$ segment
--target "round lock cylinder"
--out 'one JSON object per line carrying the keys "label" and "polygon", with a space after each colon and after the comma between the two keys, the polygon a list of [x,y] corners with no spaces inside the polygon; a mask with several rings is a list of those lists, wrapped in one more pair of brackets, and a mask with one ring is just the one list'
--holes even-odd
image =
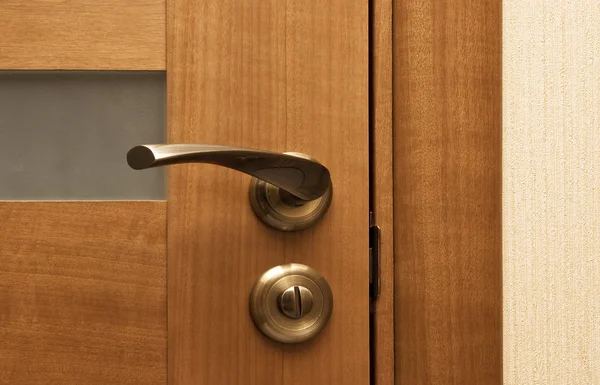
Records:
{"label": "round lock cylinder", "polygon": [[315,337],[325,328],[331,315],[333,307],[333,299],[330,287],[324,277],[312,268],[301,264],[288,264],[275,267],[264,273],[255,284],[250,295],[250,311],[254,322],[258,329],[269,338],[282,343],[300,343]]}

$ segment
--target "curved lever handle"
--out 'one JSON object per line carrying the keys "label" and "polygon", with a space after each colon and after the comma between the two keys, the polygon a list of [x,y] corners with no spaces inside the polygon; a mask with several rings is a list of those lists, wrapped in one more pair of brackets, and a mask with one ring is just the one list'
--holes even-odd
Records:
{"label": "curved lever handle", "polygon": [[330,174],[327,168],[316,161],[290,153],[279,153],[227,146],[196,144],[155,144],[134,146],[127,154],[127,161],[130,167],[137,170],[160,166],[184,163],[207,163],[226,167],[237,170],[255,177],[280,188],[301,199],[308,201],[318,199],[326,193],[331,184]]}

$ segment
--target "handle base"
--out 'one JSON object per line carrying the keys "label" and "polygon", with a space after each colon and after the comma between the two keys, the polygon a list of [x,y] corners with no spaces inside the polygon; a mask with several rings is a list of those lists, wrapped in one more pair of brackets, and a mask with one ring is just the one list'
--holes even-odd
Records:
{"label": "handle base", "polygon": [[249,199],[253,211],[260,220],[268,226],[281,231],[297,231],[305,229],[313,225],[321,219],[327,211],[331,203],[332,197],[332,188],[331,183],[323,196],[317,199],[309,201],[305,201],[290,199],[289,194],[273,185],[256,178],[252,178],[249,190]]}

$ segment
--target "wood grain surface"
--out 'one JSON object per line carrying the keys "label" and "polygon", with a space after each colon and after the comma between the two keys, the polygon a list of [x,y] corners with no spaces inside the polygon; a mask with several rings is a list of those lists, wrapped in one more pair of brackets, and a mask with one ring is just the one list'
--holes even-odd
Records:
{"label": "wood grain surface", "polygon": [[165,0],[129,0],[125,1],[111,0],[100,1],[88,0],[28,0],[2,0],[0,7],[0,69],[30,70],[43,69],[98,70],[165,70]]}
{"label": "wood grain surface", "polygon": [[392,87],[392,0],[371,0],[371,7],[371,72],[371,122],[372,126],[371,149],[371,180],[373,184],[371,192],[375,224],[381,228],[380,263],[381,293],[374,307],[375,312],[372,338],[373,354],[373,385],[390,385],[394,383],[395,369],[394,334],[394,266],[393,197],[393,157],[392,114],[393,110]]}
{"label": "wood grain surface", "polygon": [[0,202],[0,353],[0,384],[165,384],[166,378],[166,202]]}
{"label": "wood grain surface", "polygon": [[[256,384],[328,384],[363,385],[369,382],[368,207],[368,1],[348,2],[341,0],[305,0],[290,2],[271,0],[213,2],[206,0],[170,0],[167,5],[168,138],[171,143],[186,142],[208,143],[307,153],[325,164],[331,171],[334,189],[333,204],[323,221],[307,231],[285,234],[268,228],[255,218],[248,203],[249,176],[211,165],[181,165],[170,168],[168,212],[169,384],[251,385]],[[304,263],[323,273],[333,289],[335,306],[328,328],[312,342],[296,346],[282,346],[263,337],[252,324],[248,307],[249,290],[260,275],[273,266],[293,262]]]}
{"label": "wood grain surface", "polygon": [[422,384],[499,385],[502,381],[501,136],[501,1],[476,2],[468,1],[409,0],[394,2],[394,204],[396,271],[396,384]]}

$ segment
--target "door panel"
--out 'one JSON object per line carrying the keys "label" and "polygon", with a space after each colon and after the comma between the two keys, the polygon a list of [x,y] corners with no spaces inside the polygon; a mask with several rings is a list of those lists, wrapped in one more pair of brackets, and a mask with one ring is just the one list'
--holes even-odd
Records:
{"label": "door panel", "polygon": [[[168,198],[169,384],[367,384],[369,380],[368,311],[368,2],[302,0],[297,2],[170,0],[167,5],[168,138],[171,143],[210,143],[306,153],[324,163],[331,171],[334,195],[331,208],[321,223],[303,232],[284,234],[268,228],[255,218],[248,203],[249,176],[207,165],[181,165],[170,168]],[[330,324],[315,340],[299,346],[283,346],[266,339],[254,328],[248,312],[248,297],[252,286],[261,273],[276,265],[292,262],[306,263],[324,275],[333,289],[334,309]]]}
{"label": "door panel", "polygon": [[0,202],[0,341],[0,384],[165,384],[166,377],[166,202]]}

